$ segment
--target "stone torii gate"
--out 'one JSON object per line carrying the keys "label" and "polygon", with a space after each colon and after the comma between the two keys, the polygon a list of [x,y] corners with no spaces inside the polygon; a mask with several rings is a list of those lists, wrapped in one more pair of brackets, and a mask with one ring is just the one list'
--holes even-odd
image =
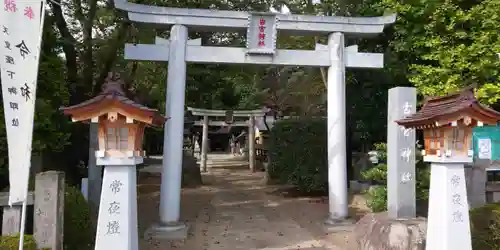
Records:
{"label": "stone torii gate", "polygon": [[[188,111],[190,111],[193,116],[203,116],[203,122],[201,153],[201,165],[202,171],[207,172],[207,165],[208,139],[208,126],[210,125],[225,126],[223,125],[238,126],[248,126],[248,138],[249,160],[249,166],[250,170],[255,171],[255,117],[262,117],[266,115],[266,111],[260,110],[238,110],[230,111],[232,117],[248,117],[248,122],[237,121],[230,123],[223,122],[219,121],[209,121],[210,116],[220,117],[224,117],[228,115],[228,110],[221,110],[199,109],[188,107]],[[196,120],[194,125],[197,125]]]}
{"label": "stone torii gate", "polygon": [[[131,60],[160,61],[168,61],[167,93],[166,102],[166,116],[172,118],[165,124],[164,153],[160,201],[160,224],[153,228],[153,236],[159,237],[177,235],[181,232],[186,233],[187,226],[179,220],[182,161],[186,68],[186,63],[212,63],[274,65],[328,67],[327,87],[328,107],[328,170],[329,192],[329,214],[326,224],[331,226],[342,225],[348,215],[348,199],[347,184],[345,68],[383,68],[383,54],[358,52],[357,46],[345,47],[345,36],[374,35],[382,33],[385,26],[394,23],[396,15],[377,17],[348,17],[326,16],[288,15],[269,13],[199,9],[170,8],[129,3],[124,0],[115,0],[115,7],[128,13],[129,20],[135,22],[171,26],[170,40],[157,39],[155,44],[125,44],[125,58]],[[201,40],[188,40],[188,29],[207,31],[247,31],[247,47],[229,47],[201,46]],[[328,35],[328,45],[317,45],[315,50],[290,50],[276,49],[276,40],[278,29],[281,34],[306,35]]]}

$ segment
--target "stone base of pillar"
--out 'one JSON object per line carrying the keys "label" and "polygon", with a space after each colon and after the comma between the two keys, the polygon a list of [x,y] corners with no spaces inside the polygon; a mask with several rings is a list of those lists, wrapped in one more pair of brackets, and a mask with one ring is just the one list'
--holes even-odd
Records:
{"label": "stone base of pillar", "polygon": [[366,215],[358,221],[353,232],[353,237],[357,244],[359,250],[382,249],[425,249],[425,243],[427,223],[425,218],[403,219],[394,220],[389,217],[387,212],[383,212],[381,213],[370,213]]}
{"label": "stone base of pillar", "polygon": [[186,239],[188,235],[189,225],[183,222],[176,222],[172,223],[159,223],[152,226],[145,232],[145,239],[149,238],[167,240],[182,240]]}
{"label": "stone base of pillar", "polygon": [[355,225],[355,221],[349,218],[343,218],[345,219],[328,217],[322,224],[323,230],[328,233],[332,232],[336,232],[349,231],[353,230]]}

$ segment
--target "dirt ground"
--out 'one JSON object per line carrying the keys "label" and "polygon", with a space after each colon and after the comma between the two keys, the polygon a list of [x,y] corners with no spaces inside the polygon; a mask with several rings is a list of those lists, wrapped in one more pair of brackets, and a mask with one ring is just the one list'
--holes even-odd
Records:
{"label": "dirt ground", "polygon": [[[188,238],[184,241],[161,241],[143,238],[144,232],[149,226],[158,220],[160,180],[159,176],[139,174],[139,196],[138,200],[139,218],[140,250],[164,249],[203,250],[245,249],[274,250],[308,249],[351,250],[356,249],[350,236],[351,232],[333,233],[324,233],[321,224],[324,220],[328,210],[328,201],[323,197],[318,198],[290,197],[282,193],[283,188],[276,186],[267,186],[262,184],[263,172],[251,173],[246,166],[228,166],[218,167],[212,166],[209,173],[203,174],[203,187],[182,190],[181,202],[181,219],[190,225]],[[358,198],[353,197],[351,212],[353,216],[357,217],[366,212],[366,208]]]}

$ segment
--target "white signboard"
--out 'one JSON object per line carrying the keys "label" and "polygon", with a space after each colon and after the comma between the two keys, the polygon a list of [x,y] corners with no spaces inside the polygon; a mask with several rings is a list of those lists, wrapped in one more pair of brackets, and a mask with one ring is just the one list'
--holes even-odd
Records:
{"label": "white signboard", "polygon": [[249,16],[249,26],[247,32],[247,45],[248,53],[255,54],[274,54],[276,47],[277,22],[275,14],[269,13],[261,13],[259,14],[253,14]]}
{"label": "white signboard", "polygon": [[491,159],[492,155],[491,150],[492,146],[491,145],[491,140],[488,138],[481,138],[479,139],[478,140],[478,158],[481,159]]}
{"label": "white signboard", "polygon": [[4,0],[4,4],[0,11],[0,62],[4,113],[8,144],[10,189],[9,194],[9,204],[14,204],[22,202],[26,199],[30,164],[35,100],[36,96],[36,89],[40,43],[41,21],[41,14],[42,2],[38,0]]}

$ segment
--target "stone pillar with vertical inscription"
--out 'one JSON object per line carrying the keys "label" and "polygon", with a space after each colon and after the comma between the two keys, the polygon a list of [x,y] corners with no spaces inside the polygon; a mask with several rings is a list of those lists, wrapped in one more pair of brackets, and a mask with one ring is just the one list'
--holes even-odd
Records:
{"label": "stone pillar with vertical inscription", "polygon": [[[8,195],[4,202],[3,196],[0,200],[0,206],[3,206],[2,227],[2,235],[8,235],[18,233],[20,232],[21,218],[22,206],[18,205],[8,206]],[[43,168],[42,159],[41,155],[34,154],[31,158],[31,166],[30,171],[33,176],[37,175]],[[34,205],[33,192],[28,192],[28,198],[27,205]]]}
{"label": "stone pillar with vertical inscription", "polygon": [[416,89],[411,87],[397,87],[389,90],[388,99],[388,114],[387,137],[387,159],[388,169],[387,178],[388,200],[387,204],[388,214],[391,219],[408,219],[415,218],[416,214],[416,197],[415,164],[415,129],[408,129],[398,125],[395,121],[405,117],[416,112]]}
{"label": "stone pillar with vertical inscription", "polygon": [[88,184],[87,195],[92,215],[96,217],[97,213],[100,199],[102,183],[102,166],[96,165],[95,151],[98,150],[98,124],[91,121],[89,131],[89,148],[88,171]]}
{"label": "stone pillar with vertical inscription", "polygon": [[249,120],[249,124],[248,143],[249,165],[249,167],[252,172],[254,172],[256,171],[255,166],[255,117],[253,116],[251,116]]}
{"label": "stone pillar with vertical inscription", "polygon": [[486,189],[487,175],[486,170],[491,164],[490,160],[480,159],[476,159],[470,168],[466,168],[465,172],[467,183],[467,187],[469,206],[470,209],[480,207],[486,204]]}
{"label": "stone pillar with vertical inscription", "polygon": [[[21,219],[22,205],[17,205],[9,206],[8,203],[9,196],[8,192],[2,192],[0,195],[0,204],[3,208],[2,225],[2,235],[7,235],[16,234],[20,232]],[[27,205],[29,206],[34,204],[33,192],[28,192]]]}
{"label": "stone pillar with vertical inscription", "polygon": [[121,158],[107,157],[97,158],[97,165],[104,165],[103,184],[99,209],[97,230],[96,237],[95,250],[123,249],[124,250],[138,250],[137,208],[136,171],[136,165],[142,163],[142,157],[134,156],[136,157]]}
{"label": "stone pillar with vertical inscription", "polygon": [[21,219],[21,206],[16,205],[14,206],[4,206],[3,209],[2,231],[2,235],[9,235],[19,233],[20,229]]}
{"label": "stone pillar with vertical inscription", "polygon": [[443,250],[472,250],[469,216],[469,209],[467,195],[466,184],[463,159],[457,160],[442,157],[444,158],[435,158],[431,163],[431,179],[429,197],[429,205],[427,229],[426,244],[426,250],[432,250],[436,249]]}
{"label": "stone pillar with vertical inscription", "polygon": [[48,171],[36,174],[35,185],[34,220],[34,237],[38,248],[43,249],[47,248],[53,250],[62,250],[63,248],[64,205],[65,187],[65,179],[64,172],[54,171]]}
{"label": "stone pillar with vertical inscription", "polygon": [[207,164],[208,144],[208,126],[209,120],[208,116],[204,116],[203,122],[202,135],[201,155],[201,167],[203,172],[207,172]]}

